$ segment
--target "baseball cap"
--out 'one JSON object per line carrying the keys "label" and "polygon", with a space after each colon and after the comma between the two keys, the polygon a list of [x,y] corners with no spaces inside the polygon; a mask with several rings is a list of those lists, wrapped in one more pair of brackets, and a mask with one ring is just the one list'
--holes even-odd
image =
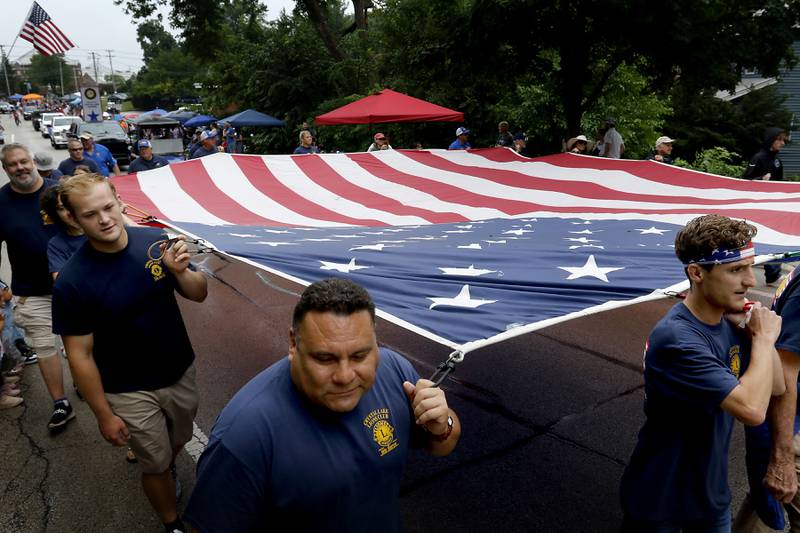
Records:
{"label": "baseball cap", "polygon": [[211,131],[203,131],[200,137],[200,140],[203,141],[211,138],[215,138],[216,136],[215,132]]}
{"label": "baseball cap", "polygon": [[55,169],[57,165],[54,162],[52,156],[46,153],[36,153],[34,156],[34,162],[37,169],[41,171],[47,171]]}
{"label": "baseball cap", "polygon": [[93,138],[92,134],[88,132],[85,132],[81,134],[79,138],[81,139],[88,140],[92,140]]}
{"label": "baseball cap", "polygon": [[662,136],[658,138],[656,142],[656,146],[660,145],[661,144],[670,144],[675,142],[675,140],[667,136]]}
{"label": "baseball cap", "polygon": [[471,132],[467,128],[463,127],[459,127],[456,131],[456,136],[465,135],[469,135]]}
{"label": "baseball cap", "polygon": [[579,136],[575,137],[575,141],[577,142],[579,141],[588,142],[588,140],[586,136],[584,135],[577,135]]}
{"label": "baseball cap", "polygon": [[151,148],[152,144],[149,140],[145,139],[142,139],[138,141],[138,148]]}
{"label": "baseball cap", "polygon": [[374,135],[374,140],[376,141],[381,140],[385,140],[386,138],[384,134],[379,132]]}

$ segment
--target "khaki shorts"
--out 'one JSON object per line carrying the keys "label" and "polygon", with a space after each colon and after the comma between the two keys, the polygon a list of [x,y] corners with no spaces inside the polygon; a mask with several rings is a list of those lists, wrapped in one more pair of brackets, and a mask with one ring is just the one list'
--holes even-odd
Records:
{"label": "khaki shorts", "polygon": [[51,296],[14,296],[14,323],[24,330],[26,341],[37,354],[39,358],[48,358],[56,355],[60,346],[60,340],[52,331],[52,309]]}
{"label": "khaki shorts", "polygon": [[113,412],[125,422],[130,434],[129,445],[135,453],[143,474],[160,474],[168,469],[173,459],[174,450],[182,446],[192,438],[193,430],[193,421],[197,411],[198,401],[196,390],[195,368],[192,364],[178,382],[168,387],[151,391],[140,391],[116,394],[106,393],[105,396]]}

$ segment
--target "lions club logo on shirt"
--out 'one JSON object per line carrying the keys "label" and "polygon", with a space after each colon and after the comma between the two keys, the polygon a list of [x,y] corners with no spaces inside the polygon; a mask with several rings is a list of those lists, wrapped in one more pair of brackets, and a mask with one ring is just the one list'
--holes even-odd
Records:
{"label": "lions club logo on shirt", "polygon": [[164,271],[160,261],[148,260],[145,265],[145,268],[149,269],[154,281],[159,281],[165,277]]}
{"label": "lions club logo on shirt", "polygon": [[730,348],[729,353],[730,368],[733,374],[739,379],[741,369],[740,350],[739,345],[735,345]]}
{"label": "lions club logo on shirt", "polygon": [[364,418],[363,423],[365,427],[371,430],[373,440],[378,446],[378,452],[380,456],[384,456],[399,446],[394,427],[389,423],[390,413],[389,408],[381,408],[372,411]]}

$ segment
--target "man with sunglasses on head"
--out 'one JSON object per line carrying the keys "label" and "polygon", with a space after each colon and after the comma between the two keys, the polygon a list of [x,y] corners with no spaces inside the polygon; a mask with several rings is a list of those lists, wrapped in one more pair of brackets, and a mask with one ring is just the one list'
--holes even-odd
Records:
{"label": "man with sunglasses on head", "polygon": [[174,467],[176,456],[191,437],[198,402],[195,382],[194,353],[174,293],[200,303],[207,296],[207,284],[203,275],[190,268],[188,247],[182,238],[159,244],[164,235],[158,228],[125,227],[121,204],[112,183],[98,174],[85,174],[68,179],[61,186],[61,199],[71,218],[84,232],[88,241],[73,254],[60,273],[53,288],[53,331],[62,336],[74,380],[96,417],[102,437],[116,446],[130,446],[138,459],[144,491],[168,533],[185,531],[175,509],[179,490]]}

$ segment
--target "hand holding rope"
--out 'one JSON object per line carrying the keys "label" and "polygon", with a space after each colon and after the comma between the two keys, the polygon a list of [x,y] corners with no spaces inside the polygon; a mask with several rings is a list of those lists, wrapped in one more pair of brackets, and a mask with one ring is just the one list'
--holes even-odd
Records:
{"label": "hand holding rope", "polygon": [[449,356],[447,360],[439,365],[430,379],[433,383],[433,387],[438,387],[455,369],[457,364],[464,360],[464,353],[459,350],[454,350]]}
{"label": "hand holding rope", "polygon": [[154,262],[158,262],[162,261],[168,250],[174,246],[178,242],[183,242],[196,245],[195,250],[186,250],[190,253],[209,253],[214,250],[202,239],[195,239],[189,238],[184,235],[181,235],[153,242],[148,248],[147,253],[149,259]]}

